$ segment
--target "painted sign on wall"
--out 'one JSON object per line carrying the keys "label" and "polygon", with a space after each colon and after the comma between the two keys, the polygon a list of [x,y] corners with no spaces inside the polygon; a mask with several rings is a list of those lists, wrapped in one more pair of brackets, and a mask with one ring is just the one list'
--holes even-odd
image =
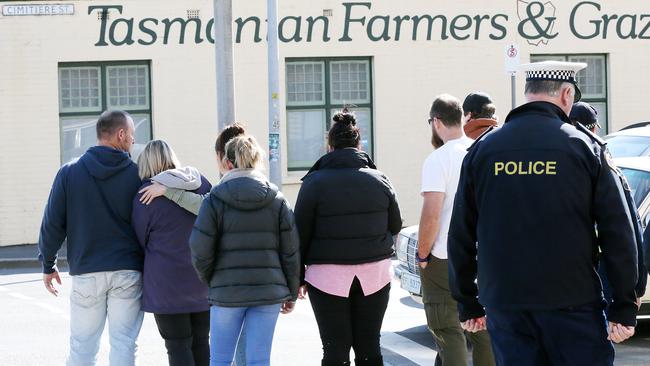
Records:
{"label": "painted sign on wall", "polygon": [[[341,17],[335,20],[340,22],[340,34],[333,34],[331,23],[335,19],[329,16],[311,16],[291,15],[283,17],[278,24],[278,37],[282,43],[299,43],[317,41],[326,42],[352,42],[361,37],[372,42],[383,42],[448,40],[452,41],[483,40],[500,41],[514,33],[533,46],[546,45],[560,35],[558,22],[566,22],[573,37],[583,40],[617,38],[623,40],[650,40],[650,14],[608,13],[600,3],[592,1],[582,1],[575,4],[568,13],[559,14],[552,1],[516,0],[516,18],[500,12],[481,12],[466,14],[379,14],[374,11],[371,2],[341,2]],[[88,15],[96,12],[111,13],[110,17],[102,17],[96,46],[119,46],[165,44],[172,42],[179,44],[190,43],[214,43],[213,35],[214,19],[186,18],[180,17],[159,19],[150,17],[141,18],[127,17],[123,5],[93,5],[88,7]],[[246,34],[254,44],[262,42],[266,38],[262,28],[266,24],[263,17],[250,16],[234,19],[233,30],[236,43],[247,42],[241,38]]]}
{"label": "painted sign on wall", "polygon": [[30,5],[4,5],[2,8],[2,16],[21,16],[50,15],[74,15],[74,4],[32,4]]}

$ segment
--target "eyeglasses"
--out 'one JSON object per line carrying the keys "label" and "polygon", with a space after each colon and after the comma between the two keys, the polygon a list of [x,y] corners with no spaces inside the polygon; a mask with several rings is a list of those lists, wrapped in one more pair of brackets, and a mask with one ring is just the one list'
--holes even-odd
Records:
{"label": "eyeglasses", "polygon": [[439,119],[440,118],[433,116],[435,117],[430,118],[427,120],[429,125],[431,125],[433,121],[437,118]]}

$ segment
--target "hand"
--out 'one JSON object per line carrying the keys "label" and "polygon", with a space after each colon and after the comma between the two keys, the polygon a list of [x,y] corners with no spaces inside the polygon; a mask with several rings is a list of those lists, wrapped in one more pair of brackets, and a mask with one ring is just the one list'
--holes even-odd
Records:
{"label": "hand", "polygon": [[306,299],[307,293],[308,292],[307,285],[303,285],[299,287],[298,292],[298,298],[302,300]]}
{"label": "hand", "polygon": [[635,327],[631,326],[625,326],[618,323],[608,322],[608,337],[607,339],[611,341],[616,343],[620,343],[633,336],[635,332]]}
{"label": "hand", "polygon": [[284,301],[286,302],[282,303],[281,309],[281,313],[283,314],[287,314],[291,313],[294,309],[296,304],[295,301]]}
{"label": "hand", "polygon": [[[416,254],[416,257],[418,264],[421,269],[425,269],[427,266],[431,258],[431,256],[430,252],[428,252],[423,256],[421,256],[419,250],[418,251]],[[423,260],[426,259],[426,261],[420,261]]]}
{"label": "hand", "polygon": [[152,184],[142,189],[138,193],[143,194],[140,198],[140,202],[146,205],[148,205],[156,198],[161,196],[165,194],[167,190],[167,187],[163,185],[156,182],[153,182]]}
{"label": "hand", "polygon": [[638,309],[636,310],[640,310],[640,308],[642,304],[641,298],[637,298],[636,300],[636,304]]}
{"label": "hand", "polygon": [[44,274],[43,276],[43,280],[46,290],[55,296],[58,296],[59,292],[54,286],[53,284],[53,280],[56,280],[60,286],[62,284],[58,271],[55,270],[55,272],[48,274]]}
{"label": "hand", "polygon": [[484,315],[483,317],[471,319],[461,323],[461,327],[465,330],[469,332],[474,333],[481,331],[486,330],[486,318]]}

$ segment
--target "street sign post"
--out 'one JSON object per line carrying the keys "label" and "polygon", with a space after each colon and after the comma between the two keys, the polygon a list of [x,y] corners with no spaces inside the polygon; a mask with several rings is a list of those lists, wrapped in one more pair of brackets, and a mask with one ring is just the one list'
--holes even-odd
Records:
{"label": "street sign post", "polygon": [[512,109],[516,108],[516,73],[518,68],[520,64],[520,50],[518,45],[511,43],[506,46],[504,54],[505,58],[505,69],[506,73],[510,75],[511,79],[511,95]]}
{"label": "street sign post", "polygon": [[280,127],[279,96],[279,64],[277,0],[267,0],[268,38],[267,42],[268,46],[267,52],[268,58],[268,113],[269,135],[269,178],[271,182],[281,188],[282,182]]}

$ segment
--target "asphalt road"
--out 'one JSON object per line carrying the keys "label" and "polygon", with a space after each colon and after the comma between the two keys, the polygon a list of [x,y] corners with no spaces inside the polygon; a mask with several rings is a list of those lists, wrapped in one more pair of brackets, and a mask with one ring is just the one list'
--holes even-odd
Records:
{"label": "asphalt road", "polygon": [[[44,290],[38,269],[0,269],[0,351],[0,366],[64,365],[68,341],[69,299],[70,280],[67,273],[62,273],[63,286],[59,297],[54,297]],[[386,365],[432,365],[436,354],[430,334],[426,331],[424,314],[421,306],[409,298],[405,291],[399,288],[399,283],[393,282],[390,302],[382,330],[382,347]],[[300,301],[295,311],[288,315],[281,315],[276,330],[272,354],[272,365],[294,365],[299,366],[320,365],[321,347],[316,324],[308,301]],[[625,344],[617,346],[617,366],[650,365],[650,321],[638,327],[636,336]],[[139,339],[139,365],[166,365],[166,353],[151,314],[147,314]],[[108,338],[103,336],[98,365],[107,365],[108,355]]]}

